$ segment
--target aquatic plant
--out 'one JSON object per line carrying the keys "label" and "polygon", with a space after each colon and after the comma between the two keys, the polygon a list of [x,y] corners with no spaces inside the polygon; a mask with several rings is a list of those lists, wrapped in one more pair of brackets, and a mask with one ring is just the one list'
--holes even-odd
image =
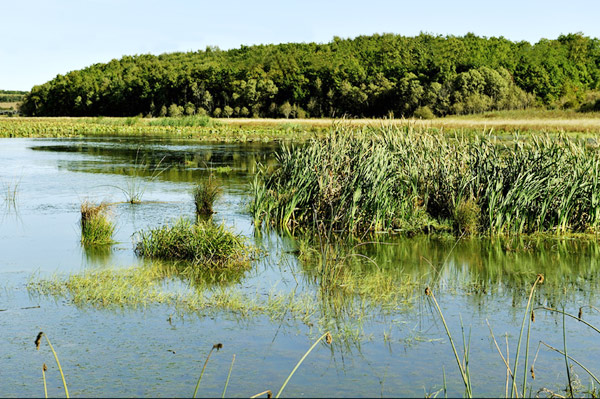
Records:
{"label": "aquatic plant", "polygon": [[252,185],[254,197],[249,207],[257,224],[264,222],[289,229],[310,228],[319,220],[332,225],[334,230],[357,234],[384,230],[408,234],[424,231],[450,231],[454,225],[457,232],[495,234],[595,232],[600,226],[600,152],[580,141],[571,140],[564,136],[533,135],[507,143],[497,142],[492,135],[451,135],[432,131],[390,127],[355,129],[339,126],[323,139],[314,139],[305,146],[283,145],[278,155],[279,167],[260,170]]}
{"label": "aquatic plant", "polygon": [[[142,202],[142,198],[147,188],[148,183],[157,179],[168,168],[161,168],[164,157],[153,167],[150,173],[148,171],[151,167],[149,163],[145,162],[138,162],[139,150],[138,149],[131,174],[127,178],[125,186],[110,185],[110,186],[118,189],[124,194],[128,203],[133,204],[139,204]],[[149,182],[141,178],[144,175],[150,175]]]}
{"label": "aquatic plant", "polygon": [[3,192],[4,196],[4,201],[7,208],[12,209],[16,209],[17,205],[17,199],[19,190],[20,180],[12,182],[4,182],[4,188]]}
{"label": "aquatic plant", "polygon": [[[64,375],[58,356],[46,334],[40,331],[37,336],[35,340],[35,345],[37,350],[39,350],[41,343],[42,337],[44,337],[49,346],[51,350],[55,360],[61,376],[66,397],[69,398],[69,393],[68,389]],[[44,385],[45,395],[46,399],[48,397],[47,392],[46,380],[45,373],[47,369],[45,362],[42,367]]]}
{"label": "aquatic plant", "polygon": [[184,218],[179,218],[171,225],[166,225],[153,229],[143,230],[138,233],[138,240],[135,249],[137,255],[150,258],[188,261],[195,265],[210,269],[219,268],[238,268],[245,269],[250,266],[250,261],[255,253],[253,248],[247,245],[242,237],[231,232],[222,224],[218,226],[210,221],[199,220],[196,224]]}
{"label": "aquatic plant", "polygon": [[112,238],[115,228],[115,224],[109,219],[109,213],[108,204],[102,203],[99,205],[95,205],[87,201],[84,201],[81,206],[81,218],[80,222],[81,230],[81,243],[86,246],[89,245],[95,245],[110,244],[114,242]]}
{"label": "aquatic plant", "polygon": [[197,214],[202,216],[211,215],[213,212],[213,206],[215,199],[222,193],[222,189],[211,174],[206,181],[197,183],[193,190],[192,194],[194,199]]}

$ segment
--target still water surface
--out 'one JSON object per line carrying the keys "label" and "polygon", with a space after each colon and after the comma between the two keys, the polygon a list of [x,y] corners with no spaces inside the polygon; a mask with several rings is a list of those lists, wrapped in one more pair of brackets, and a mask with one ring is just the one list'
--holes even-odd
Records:
{"label": "still water surface", "polygon": [[[246,208],[250,200],[250,182],[260,165],[274,165],[277,145],[253,144],[211,144],[147,139],[142,145],[133,140],[106,138],[102,139],[0,139],[0,345],[0,396],[43,396],[42,363],[48,364],[49,395],[62,395],[60,378],[46,347],[37,352],[33,342],[39,330],[47,333],[59,355],[72,396],[191,396],[207,353],[215,342],[223,343],[223,349],[212,356],[199,390],[199,396],[221,396],[233,353],[237,357],[226,394],[246,397],[269,389],[276,392],[294,366],[323,330],[332,329],[338,339],[331,345],[320,344],[308,357],[283,392],[288,396],[424,396],[442,389],[445,370],[449,396],[460,396],[465,393],[443,325],[423,292],[425,285],[431,285],[462,354],[461,321],[470,340],[470,366],[474,395],[499,396],[505,393],[505,370],[486,323],[488,319],[503,351],[507,332],[512,360],[530,287],[537,273],[545,273],[546,282],[535,296],[536,305],[563,307],[575,315],[581,305],[597,306],[600,248],[595,240],[551,239],[490,240],[425,237],[403,238],[379,237],[383,243],[363,245],[355,250],[372,258],[378,266],[366,261],[361,267],[381,269],[395,281],[419,282],[405,300],[383,310],[370,303],[358,321],[352,306],[360,306],[360,298],[342,298],[342,306],[321,295],[310,267],[294,256],[298,244],[289,235],[272,232],[257,233]],[[41,297],[27,290],[26,283],[33,276],[44,277],[114,267],[145,266],[133,251],[136,231],[161,225],[178,217],[195,215],[190,192],[195,183],[207,177],[211,169],[225,189],[215,205],[215,218],[269,253],[253,263],[253,268],[232,286],[255,297],[295,290],[313,295],[321,307],[309,323],[286,315],[240,315],[226,310],[172,317],[175,310],[161,304],[142,309],[98,309],[75,306],[66,299]],[[80,246],[79,206],[84,200],[109,202],[117,228],[114,247],[103,251],[87,251]],[[566,324],[569,354],[592,370],[600,373],[600,335],[571,319]],[[566,388],[564,357],[541,348],[536,363],[536,379],[527,382],[533,396],[543,387],[557,391]],[[532,326],[530,363],[541,340],[562,349],[562,317],[539,310]],[[122,191],[133,185],[143,189],[143,203],[131,206]],[[14,204],[5,198],[6,186],[19,184]],[[585,319],[599,326],[600,315],[587,308]],[[577,365],[572,369],[586,387],[589,377]],[[521,362],[518,381],[522,381],[523,366]]]}

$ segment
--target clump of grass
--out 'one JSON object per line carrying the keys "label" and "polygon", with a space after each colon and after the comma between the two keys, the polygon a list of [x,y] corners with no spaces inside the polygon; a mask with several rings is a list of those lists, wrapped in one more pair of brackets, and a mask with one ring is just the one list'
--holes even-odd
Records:
{"label": "clump of grass", "polygon": [[213,205],[215,200],[222,192],[221,186],[210,175],[207,181],[198,183],[194,188],[192,193],[194,200],[197,214],[203,216],[211,215],[213,212]]}
{"label": "clump of grass", "polygon": [[454,212],[454,218],[455,230],[461,235],[469,236],[477,233],[479,226],[479,219],[481,214],[481,210],[477,204],[476,200],[472,198],[466,199],[468,200],[461,199]]}
{"label": "clump of grass", "polygon": [[107,203],[102,203],[99,205],[95,205],[87,201],[84,201],[81,206],[81,219],[80,223],[81,227],[81,241],[83,245],[100,245],[113,243],[112,237],[115,229],[115,225],[109,218],[109,211]]}
{"label": "clump of grass", "polygon": [[224,225],[216,225],[209,221],[199,221],[195,224],[184,218],[180,218],[171,225],[165,225],[160,227],[138,232],[139,240],[136,245],[135,251],[137,255],[157,259],[187,261],[195,265],[211,269],[230,268],[239,268],[244,269],[249,268],[252,257],[255,252],[253,248],[246,244],[243,238],[226,229]]}

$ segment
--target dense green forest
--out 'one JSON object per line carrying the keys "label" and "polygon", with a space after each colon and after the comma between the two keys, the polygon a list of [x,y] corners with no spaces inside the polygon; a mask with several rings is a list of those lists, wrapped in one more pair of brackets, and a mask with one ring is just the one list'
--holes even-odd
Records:
{"label": "dense green forest", "polygon": [[226,51],[211,47],[195,52],[128,56],[59,76],[44,84],[33,87],[22,103],[21,112],[27,115],[48,116],[108,116],[206,114],[218,117],[360,117],[407,116],[428,117],[540,106],[550,108],[574,108],[582,110],[600,110],[600,40],[578,34],[563,35],[555,40],[544,39],[533,45],[525,41],[515,42],[502,38],[489,38],[468,34],[462,37],[423,34],[414,37],[386,34],[345,39],[335,38],[328,44],[302,43],[248,46]]}

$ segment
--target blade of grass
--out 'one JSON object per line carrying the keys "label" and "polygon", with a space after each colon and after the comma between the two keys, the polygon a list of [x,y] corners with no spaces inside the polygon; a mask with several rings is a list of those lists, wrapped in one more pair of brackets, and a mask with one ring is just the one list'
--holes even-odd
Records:
{"label": "blade of grass", "polygon": [[215,343],[209,352],[209,353],[204,363],[201,373],[197,382],[193,396],[193,398],[196,398],[198,389],[204,373],[208,362],[214,349],[218,349],[217,350],[221,349],[223,345],[220,343],[216,344]]}
{"label": "blade of grass", "polygon": [[281,394],[289,381],[296,371],[306,358],[317,345],[321,340],[327,337],[327,342],[330,343],[331,341],[331,336],[330,332],[327,332],[320,337],[319,337],[303,356],[296,365],[292,371],[288,376],[279,391],[275,397],[278,398]]}
{"label": "blade of grass", "polygon": [[[492,337],[497,350],[501,357],[506,367],[507,371],[506,390],[506,395],[504,396],[508,396],[508,382],[509,378],[513,378],[513,384],[516,384],[514,380],[514,377],[510,368],[508,356],[509,356],[508,347],[508,337],[507,340],[507,357],[505,358],[502,352],[499,347],[492,329],[487,319],[486,318],[486,322],[490,331]],[[514,388],[516,389],[516,385]]]}
{"label": "blade of grass", "polygon": [[[590,370],[581,363],[569,355],[567,355],[568,358],[579,366],[585,371],[593,378],[596,383],[600,384],[600,379],[593,374]],[[562,355],[566,354],[559,349],[558,349],[542,341],[539,342],[544,345],[550,349]]]}
{"label": "blade of grass", "polygon": [[567,348],[566,337],[566,331],[565,316],[564,307],[563,310],[562,316],[563,326],[563,339],[564,353],[563,353],[565,361],[566,370],[568,379],[570,395],[572,398],[574,397],[573,390],[572,382],[569,365],[568,360]]}
{"label": "blade of grass", "polygon": [[232,360],[229,370],[228,374],[224,388],[222,395],[222,398],[225,398],[226,392],[229,382],[232,370],[235,360],[236,355],[234,353]]}
{"label": "blade of grass", "polygon": [[[544,279],[543,275],[539,274],[538,275],[531,289],[526,307],[523,318],[516,350],[515,359],[515,363],[513,369],[513,381],[517,374],[520,349],[524,327],[525,327],[525,323],[529,315],[529,311],[531,303],[532,298],[535,290],[535,288],[538,283],[542,283]],[[514,384],[511,388],[511,393],[510,397],[512,398],[515,391]],[[523,395],[525,392],[523,389]],[[525,369],[527,368],[525,364]]]}
{"label": "blade of grass", "polygon": [[45,371],[46,373],[47,367],[45,363],[44,362],[42,369],[43,380],[45,396],[46,399],[48,398],[47,385]]}
{"label": "blade of grass", "polygon": [[461,361],[459,357],[451,334],[448,327],[442,312],[433,293],[428,286],[425,291],[426,295],[431,297],[432,299],[444,326],[452,347],[459,370],[465,386],[467,397],[472,397],[472,393],[470,389],[470,383],[468,380],[468,376],[465,372],[462,366]]}
{"label": "blade of grass", "polygon": [[272,396],[272,391],[268,390],[267,390],[260,393],[254,395],[249,398],[252,399],[253,399],[266,394],[268,399],[270,399]]}

